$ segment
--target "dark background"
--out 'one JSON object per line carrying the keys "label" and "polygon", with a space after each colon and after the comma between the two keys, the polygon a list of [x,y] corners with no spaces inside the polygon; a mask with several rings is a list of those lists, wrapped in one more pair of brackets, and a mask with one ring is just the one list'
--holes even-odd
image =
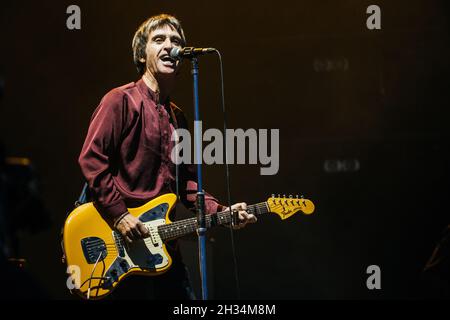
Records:
{"label": "dark background", "polygon": [[[217,47],[224,57],[225,89],[230,128],[280,128],[280,170],[276,176],[260,176],[259,165],[231,165],[232,196],[234,201],[260,202],[273,193],[302,194],[316,203],[316,213],[310,216],[297,215],[283,222],[275,216],[261,217],[258,223],[235,233],[242,299],[330,299],[415,298],[427,296],[421,282],[421,272],[442,230],[450,221],[446,204],[449,180],[448,127],[450,90],[449,6],[445,0],[377,1],[123,1],[4,1],[0,6],[0,68],[6,86],[0,106],[0,136],[8,156],[30,157],[39,176],[44,203],[51,217],[51,226],[40,232],[19,234],[20,256],[27,259],[26,269],[51,298],[71,298],[66,287],[65,266],[61,263],[60,228],[84,184],[77,161],[92,112],[104,94],[112,88],[139,79],[132,61],[131,41],[137,27],[149,16],[163,12],[171,13],[181,20],[189,45]],[[229,230],[212,230],[208,246],[211,296],[215,298],[236,298]],[[222,128],[217,60],[209,55],[200,60],[200,102],[205,127]],[[193,120],[192,93],[189,67],[186,63],[173,99]],[[209,166],[204,168],[206,189],[225,202],[224,166]],[[382,13],[382,29],[373,31],[366,29],[366,8],[372,4],[380,5]],[[183,250],[197,286],[195,237],[183,240]],[[66,8],[73,3],[81,7],[81,30],[68,30]],[[374,264],[381,267],[381,290],[368,290],[366,268]],[[335,171],[337,161],[359,164],[357,170]]]}

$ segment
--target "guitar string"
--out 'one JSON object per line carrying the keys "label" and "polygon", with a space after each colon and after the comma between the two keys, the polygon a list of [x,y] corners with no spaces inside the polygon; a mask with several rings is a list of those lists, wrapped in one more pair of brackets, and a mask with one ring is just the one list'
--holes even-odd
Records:
{"label": "guitar string", "polygon": [[[190,232],[195,230],[196,218],[189,218],[191,219],[177,221],[166,225],[161,225],[157,227],[160,238],[165,238],[176,237],[185,234],[185,230]],[[123,248],[123,244],[120,242],[124,240],[119,240],[119,244],[113,243],[105,243],[105,245],[113,251],[117,250],[116,248],[117,246],[119,250]],[[263,209],[267,210],[266,202],[260,204],[252,205],[246,210],[252,209],[259,210]],[[220,220],[225,219],[225,223],[229,222],[228,221],[229,215],[229,210],[226,211],[218,212],[219,217]],[[98,240],[91,241],[87,247],[91,248],[97,244],[94,243],[101,243],[102,239]],[[215,214],[210,214],[206,216],[207,223],[211,223]],[[154,241],[147,238],[142,240],[147,244]],[[277,204],[273,208],[285,207],[282,204]],[[257,214],[262,214],[261,212],[257,212]],[[161,230],[164,234],[160,234]],[[221,223],[224,221],[220,221]]]}
{"label": "guitar string", "polygon": [[[176,221],[166,225],[163,225],[159,226],[159,229],[164,229],[168,227],[177,226],[179,225],[190,224],[197,221],[195,217],[194,218],[190,218],[185,220]],[[261,203],[254,205],[248,206],[247,211],[258,211],[255,213],[260,214],[267,213],[267,206],[266,203]],[[229,210],[224,211],[218,212],[214,214],[210,214],[206,215],[206,219],[210,219],[215,216],[219,216],[223,217],[229,214]],[[265,212],[261,212],[261,209],[264,209]]]}
{"label": "guitar string", "polygon": [[[194,218],[190,218],[185,220],[176,221],[166,225],[159,226],[158,230],[159,229],[165,229],[174,226],[182,226],[186,224],[196,223],[197,221],[195,217]],[[252,209],[256,210],[260,209],[259,210],[258,214],[263,214],[259,211],[261,211],[261,209],[267,209],[266,203],[259,203],[261,204],[252,205],[247,208],[247,210]],[[206,215],[207,222],[209,222],[208,219],[210,219],[215,216],[219,216],[223,217],[227,216],[227,213],[229,216],[229,210],[224,211],[218,212],[214,214],[210,214]]]}
{"label": "guitar string", "polygon": [[[163,238],[159,231],[163,231],[170,236],[174,236],[183,235],[186,229],[190,230],[192,227],[196,227],[191,223],[196,223],[196,219],[192,217],[191,219],[178,221],[167,225],[161,225],[157,227],[158,233],[162,239]],[[254,211],[254,213],[259,214],[270,212],[270,208],[265,202],[247,207],[247,211]],[[116,243],[104,243],[105,246],[112,254],[125,249],[122,243],[123,239],[118,239]],[[219,220],[226,219],[225,223],[227,223],[230,217],[229,210],[216,213],[216,215],[212,214],[206,216],[207,223],[212,223],[213,218],[217,216]],[[101,281],[106,279],[103,275],[100,277],[94,277],[92,273],[90,278],[83,282],[80,288],[86,284],[86,282],[98,279],[99,285],[88,289],[97,289],[97,297]],[[100,239],[90,242],[86,246],[88,249],[98,245],[104,241]],[[115,259],[118,257],[109,255],[102,259],[103,265],[105,260]],[[275,209],[280,207],[284,207],[282,202],[271,207]],[[144,243],[153,243],[153,239],[143,239]],[[95,264],[97,264],[100,257],[101,257],[101,252]],[[263,208],[265,212],[260,212]],[[180,225],[183,228],[180,230]]]}
{"label": "guitar string", "polygon": [[[195,225],[197,221],[196,218],[191,218],[187,220],[189,221],[184,220],[178,221],[167,225],[163,225],[158,227],[159,231],[163,231],[164,235],[175,236],[181,235],[184,233],[179,231],[179,225],[185,228],[188,226],[195,229]],[[223,223],[224,219],[226,224],[227,222],[228,224],[229,210],[224,211],[216,213],[218,214],[210,214],[206,216],[207,223],[211,223],[215,215],[220,219],[220,223]],[[262,214],[267,212],[261,212],[261,209],[267,210],[266,202],[261,204],[249,206],[247,210],[252,209],[257,210],[256,214]],[[178,229],[174,229],[175,226]]]}
{"label": "guitar string", "polygon": [[[196,223],[196,218],[190,218],[190,219],[178,221],[166,225],[162,225],[158,227],[159,231],[162,231],[166,233],[173,231],[175,232],[174,227],[178,228],[181,226],[185,228],[187,227],[185,226],[191,226],[191,224]],[[254,208],[256,214],[261,214],[269,212],[267,211],[267,207],[265,203],[261,204],[260,204]],[[219,219],[226,219],[227,215],[227,213],[229,217],[229,211],[227,210],[228,211],[219,212],[218,211],[217,216],[219,216]],[[214,215],[215,214],[211,215],[206,215],[207,222],[211,222],[210,221]],[[283,207],[283,204],[278,204],[272,207],[275,207],[273,208]],[[261,212],[261,209],[264,209],[265,212]]]}
{"label": "guitar string", "polygon": [[[180,228],[181,227],[181,231],[189,227],[196,227],[192,224],[197,222],[196,218],[192,218],[184,220],[176,221],[166,225],[161,225],[157,227],[158,231],[162,231],[167,234],[168,233],[172,233],[175,235],[179,234]],[[228,220],[227,217],[229,217],[229,210],[225,210],[227,211],[222,211],[215,214],[210,214],[206,216],[207,222],[208,223],[212,222],[214,215],[220,219],[224,219]],[[263,203],[259,203],[254,205],[249,206],[247,210],[256,211],[255,213],[260,214],[267,213],[265,212],[261,212],[261,209],[267,210],[267,205],[264,201]],[[283,207],[283,204],[276,204],[273,208]],[[112,243],[108,243],[104,245],[116,246],[116,244]],[[90,242],[94,243],[97,241],[103,241],[101,240],[96,240]]]}
{"label": "guitar string", "polygon": [[[195,231],[196,218],[191,218],[187,220],[189,221],[183,220],[166,225],[158,226],[158,231],[162,231],[164,233],[159,232],[161,238],[169,237],[168,238],[180,236],[185,234],[185,231]],[[252,209],[259,210],[256,214],[261,214],[269,212],[265,202],[261,204],[255,205],[254,204]],[[225,219],[225,223],[229,222],[228,216],[223,213],[229,213],[229,210],[217,213],[221,224]],[[207,215],[207,224],[212,223],[214,215],[209,214],[211,215]],[[272,207],[275,209],[279,207],[284,207],[283,204],[278,204]],[[261,212],[261,209],[264,209],[265,212]]]}
{"label": "guitar string", "polygon": [[[159,226],[157,231],[168,232],[167,230],[171,231],[175,228],[180,228],[195,227],[197,222],[197,218],[190,218],[190,219],[178,221],[165,225]],[[209,223],[216,217],[221,220],[226,219],[226,214],[222,213],[217,213],[217,215],[207,215],[206,218],[206,222]]]}
{"label": "guitar string", "polygon": [[[160,237],[170,236],[174,236],[182,234],[187,230],[191,232],[193,227],[195,231],[196,224],[197,221],[195,217],[189,219],[177,221],[165,225],[161,225],[157,226],[157,232]],[[224,211],[218,212],[215,214],[210,214],[206,215],[206,223],[213,223],[214,218],[218,218],[221,224],[225,219],[225,223],[229,223],[228,218],[230,218],[229,209]],[[261,214],[271,211],[268,207],[266,202],[262,202],[254,205],[248,206],[247,211],[253,211],[257,214]],[[119,249],[123,249],[122,239],[118,239],[116,243],[104,243],[105,246],[110,248],[119,247]],[[104,242],[102,239],[98,239],[89,242],[87,246],[89,249]],[[281,203],[271,206],[275,209],[283,206],[283,204]],[[153,241],[150,239],[144,239],[147,243],[148,240]],[[260,212],[262,208],[266,212]],[[299,201],[301,200],[294,199],[292,201]],[[159,232],[164,232],[164,236]],[[286,199],[285,202],[290,200]]]}
{"label": "guitar string", "polygon": [[[171,223],[167,225],[163,225],[158,227],[158,231],[164,232],[164,236],[168,236],[170,237],[182,235],[184,234],[184,231],[193,231],[192,228],[195,228],[195,226],[190,224],[196,223],[196,218],[190,218],[192,219],[178,221]],[[104,245],[111,250],[111,248],[118,247],[121,249],[123,245],[122,244],[108,243],[104,243]],[[92,241],[85,247],[91,248],[102,243],[101,239]],[[257,204],[258,205],[249,206],[249,209],[255,209],[257,210],[265,207],[265,203]],[[229,210],[217,213],[222,215],[218,218],[222,220],[228,220],[224,214],[228,213]],[[213,220],[213,215],[207,215],[207,223],[211,223],[212,218]],[[148,243],[148,241],[145,242]]]}

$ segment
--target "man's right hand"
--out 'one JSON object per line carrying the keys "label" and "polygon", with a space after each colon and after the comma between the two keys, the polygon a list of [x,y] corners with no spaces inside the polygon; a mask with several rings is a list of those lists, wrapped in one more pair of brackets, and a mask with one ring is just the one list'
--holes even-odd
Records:
{"label": "man's right hand", "polygon": [[145,238],[150,236],[149,230],[147,228],[142,222],[131,214],[127,214],[122,218],[120,220],[115,227],[121,234],[128,243],[132,243],[134,241]]}

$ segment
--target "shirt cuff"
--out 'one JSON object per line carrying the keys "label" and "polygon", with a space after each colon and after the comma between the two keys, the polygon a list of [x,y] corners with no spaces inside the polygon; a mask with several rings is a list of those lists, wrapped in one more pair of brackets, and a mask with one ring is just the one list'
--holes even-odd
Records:
{"label": "shirt cuff", "polygon": [[114,221],[126,212],[128,211],[128,209],[125,204],[124,200],[120,200],[118,201],[113,203],[105,206],[97,202],[96,205],[97,210],[104,216],[112,221]]}
{"label": "shirt cuff", "polygon": [[205,207],[206,205],[206,213],[209,214],[213,214],[222,211],[223,206],[218,203],[218,202],[211,200],[207,201],[206,201]]}

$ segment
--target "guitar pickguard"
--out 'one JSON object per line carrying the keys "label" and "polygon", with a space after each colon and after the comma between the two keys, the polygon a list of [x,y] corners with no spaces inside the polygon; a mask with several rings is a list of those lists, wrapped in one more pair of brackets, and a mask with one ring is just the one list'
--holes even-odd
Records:
{"label": "guitar pickguard", "polygon": [[165,219],[169,205],[166,203],[162,203],[147,211],[140,215],[139,218],[140,221],[145,223],[146,222],[152,221],[160,219]]}
{"label": "guitar pickguard", "polygon": [[169,206],[167,203],[163,203],[145,212],[139,216],[139,220],[147,227],[150,233],[150,237],[128,244],[123,240],[121,235],[114,230],[112,234],[115,241],[118,252],[118,256],[105,273],[107,280],[103,282],[102,287],[105,289],[110,288],[121,276],[129,271],[147,271],[154,272],[167,266],[170,262],[169,257],[165,251],[162,240],[158,232],[158,226],[166,224],[165,219]]}

